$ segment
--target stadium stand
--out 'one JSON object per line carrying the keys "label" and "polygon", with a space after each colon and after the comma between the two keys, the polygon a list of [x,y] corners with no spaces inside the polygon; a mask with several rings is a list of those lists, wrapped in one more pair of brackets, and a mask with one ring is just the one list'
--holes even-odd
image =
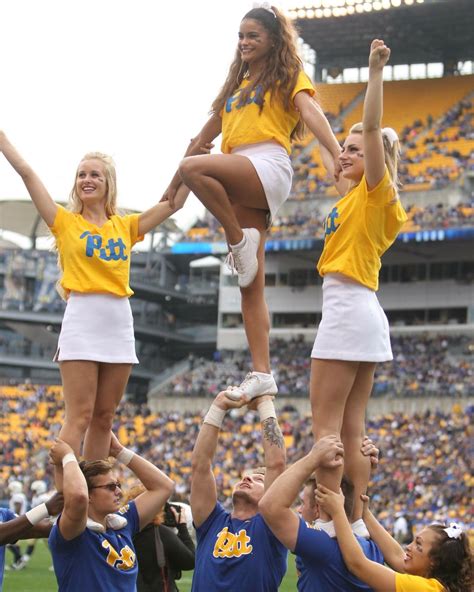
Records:
{"label": "stadium stand", "polygon": [[[472,370],[472,357],[474,353],[474,339],[466,335],[452,335],[426,334],[421,336],[399,335],[392,337],[392,347],[395,361],[377,365],[373,396],[387,395],[393,397],[429,396],[438,393],[453,397],[465,396],[470,397],[474,396],[474,374]],[[216,361],[196,363],[194,368],[176,376],[156,394],[167,396],[200,397],[205,396],[214,397],[224,385],[231,384],[249,367],[249,352],[224,351],[216,353]],[[310,355],[312,344],[297,337],[290,340],[275,339],[270,344],[272,367],[279,389],[279,394],[283,396],[307,397],[309,390],[309,377]]]}

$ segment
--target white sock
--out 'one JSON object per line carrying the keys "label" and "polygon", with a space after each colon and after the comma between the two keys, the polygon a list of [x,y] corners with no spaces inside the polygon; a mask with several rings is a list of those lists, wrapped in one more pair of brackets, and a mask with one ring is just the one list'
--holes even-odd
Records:
{"label": "white sock", "polygon": [[244,233],[242,240],[238,243],[234,245],[230,244],[230,246],[232,250],[238,250],[242,248],[245,244],[247,239],[246,238],[245,234]]}
{"label": "white sock", "polygon": [[314,524],[315,528],[323,531],[327,533],[331,538],[335,538],[336,534],[333,521],[323,521],[319,519],[317,520],[316,520]]}
{"label": "white sock", "polygon": [[357,520],[351,524],[351,528],[354,534],[360,537],[368,539],[370,536],[369,532],[362,518]]}

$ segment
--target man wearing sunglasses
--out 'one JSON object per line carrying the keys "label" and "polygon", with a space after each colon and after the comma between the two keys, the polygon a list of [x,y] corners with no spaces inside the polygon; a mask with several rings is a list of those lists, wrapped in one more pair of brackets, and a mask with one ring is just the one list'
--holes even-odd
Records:
{"label": "man wearing sunglasses", "polygon": [[111,592],[135,592],[138,567],[132,537],[151,521],[172,493],[174,484],[163,472],[143,458],[122,446],[112,433],[109,454],[130,468],[147,490],[123,508],[121,487],[114,474],[112,464],[105,460],[78,462],[70,446],[58,438],[50,451],[50,457],[63,481],[64,509],[50,534],[49,541],[60,592]]}

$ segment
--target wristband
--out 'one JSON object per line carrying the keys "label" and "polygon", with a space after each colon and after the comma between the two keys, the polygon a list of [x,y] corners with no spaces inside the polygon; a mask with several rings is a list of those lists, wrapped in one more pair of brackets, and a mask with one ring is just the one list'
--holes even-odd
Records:
{"label": "wristband", "polygon": [[123,447],[119,453],[118,455],[117,453],[116,459],[123,464],[127,466],[131,461],[135,453],[131,450],[127,448]]}
{"label": "wristband", "polygon": [[37,524],[43,520],[49,518],[49,513],[45,503],[42,503],[25,513],[25,515],[28,520],[33,526]]}
{"label": "wristband", "polygon": [[204,418],[203,422],[214,426],[220,429],[222,425],[226,412],[227,411],[222,409],[213,403],[209,409],[205,417]]}
{"label": "wristband", "polygon": [[65,465],[71,462],[78,462],[74,454],[75,453],[70,452],[72,453],[68,453],[63,457],[62,461],[62,465],[64,469]]}
{"label": "wristband", "polygon": [[273,400],[265,400],[260,403],[257,407],[259,414],[261,423],[262,422],[269,418],[276,418],[276,413]]}

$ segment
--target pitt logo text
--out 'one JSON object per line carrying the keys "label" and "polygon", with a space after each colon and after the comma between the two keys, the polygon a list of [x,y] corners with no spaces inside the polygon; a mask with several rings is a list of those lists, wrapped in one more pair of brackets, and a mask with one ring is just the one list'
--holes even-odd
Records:
{"label": "pitt logo text", "polygon": [[245,529],[240,530],[237,534],[229,532],[227,527],[226,527],[220,531],[217,536],[217,540],[214,547],[213,556],[216,558],[224,558],[239,557],[243,555],[247,555],[251,553],[253,549],[252,545],[250,545],[250,537],[248,537]]}

